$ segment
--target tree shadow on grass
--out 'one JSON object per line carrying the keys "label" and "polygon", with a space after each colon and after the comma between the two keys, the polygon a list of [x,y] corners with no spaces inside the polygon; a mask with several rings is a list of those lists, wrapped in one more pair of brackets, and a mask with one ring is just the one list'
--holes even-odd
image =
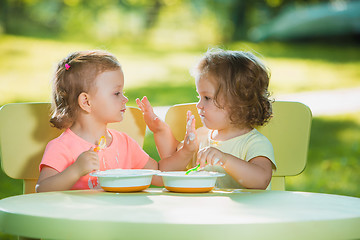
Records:
{"label": "tree shadow on grass", "polygon": [[290,178],[287,186],[289,190],[296,190],[340,194],[360,197],[360,187],[358,183],[360,182],[360,122],[360,118],[356,119],[349,118],[342,116],[337,117],[313,118],[310,141],[307,165],[305,171],[299,176]]}

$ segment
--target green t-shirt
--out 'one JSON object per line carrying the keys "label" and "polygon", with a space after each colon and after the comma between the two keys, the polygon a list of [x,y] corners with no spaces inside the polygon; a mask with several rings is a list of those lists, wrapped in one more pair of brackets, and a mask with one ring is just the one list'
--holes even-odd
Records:
{"label": "green t-shirt", "polygon": [[[268,158],[273,164],[273,168],[275,171],[276,166],[273,147],[269,140],[263,135],[255,129],[243,135],[235,137],[231,139],[223,141],[216,141],[211,139],[211,135],[212,131],[210,129],[207,135],[198,136],[199,140],[199,149],[209,146],[216,148],[225,153],[227,153],[246,161],[249,161],[254,158],[259,156],[263,156]],[[216,182],[215,187],[220,188],[245,188],[242,186],[229,175],[226,172],[223,167],[217,165],[213,166],[207,165],[204,170],[209,171],[214,171],[223,173],[227,174],[223,177],[219,177]],[[190,167],[194,167],[196,160],[196,155],[192,162]],[[267,189],[272,188],[270,183]]]}

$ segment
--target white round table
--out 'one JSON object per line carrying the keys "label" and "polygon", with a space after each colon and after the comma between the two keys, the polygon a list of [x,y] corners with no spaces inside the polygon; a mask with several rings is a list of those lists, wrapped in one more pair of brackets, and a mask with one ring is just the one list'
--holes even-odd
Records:
{"label": "white round table", "polygon": [[0,231],[11,234],[29,237],[47,239],[179,239],[183,240],[196,239],[216,240],[223,239],[355,239],[360,238],[360,198],[335,195],[300,192],[278,191],[243,190],[215,190],[209,193],[193,194],[172,193],[165,190],[155,188],[136,193],[114,193],[91,190],[40,193],[16,196],[0,200]]}

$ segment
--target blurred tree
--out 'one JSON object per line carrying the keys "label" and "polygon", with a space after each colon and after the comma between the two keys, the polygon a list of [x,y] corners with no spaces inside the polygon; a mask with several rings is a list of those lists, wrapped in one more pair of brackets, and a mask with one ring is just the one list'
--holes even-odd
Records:
{"label": "blurred tree", "polygon": [[194,1],[192,2],[195,7],[200,10],[209,9],[216,14],[218,20],[222,26],[224,39],[225,41],[248,40],[248,33],[249,29],[257,25],[265,23],[276,15],[284,8],[292,4],[299,5],[322,2],[328,2],[332,0],[267,0],[263,1],[257,0],[253,1],[241,0],[204,0],[200,1]]}
{"label": "blurred tree", "polygon": [[150,29],[153,28],[158,18],[160,12],[163,5],[162,1],[156,0],[151,4],[151,6],[147,8],[145,22],[146,29]]}
{"label": "blurred tree", "polygon": [[[137,40],[158,27],[165,26],[159,23],[159,17],[166,17],[176,23],[172,30],[181,29],[197,34],[200,39],[199,28],[211,29],[224,42],[247,39],[247,34],[250,28],[265,23],[290,4],[305,4],[319,2],[327,2],[332,0],[267,0],[263,1],[257,0],[253,1],[241,0],[199,0],[195,1],[187,0],[182,1],[178,0],[105,0],[101,1],[91,0],[54,0],[50,1],[32,0],[0,0],[0,23],[4,33],[41,36],[53,36],[70,35],[73,39],[76,34],[83,39],[88,37],[93,38],[99,37],[101,40],[122,37],[129,39]],[[190,11],[184,18],[177,14],[183,12],[186,7]],[[189,20],[192,21],[193,28],[187,26]],[[165,14],[171,9],[173,15]]]}
{"label": "blurred tree", "polygon": [[[0,0],[0,23],[4,33],[14,34],[39,36],[52,34],[54,36],[65,35],[77,33],[96,33],[95,27],[101,24],[100,28],[107,28],[109,24],[113,24],[124,29],[126,28],[127,19],[133,19],[134,14],[142,23],[136,26],[140,32],[150,29],[155,25],[160,12],[164,5],[164,1],[158,0],[105,0],[101,1],[91,0],[54,0],[50,1],[32,0]],[[108,18],[104,15],[111,15],[113,16]],[[131,23],[128,28],[134,27]],[[120,19],[121,23],[114,21]],[[103,20],[106,19],[106,27]]]}
{"label": "blurred tree", "polygon": [[7,32],[8,30],[8,7],[7,0],[0,0],[0,34],[3,30],[3,32]]}

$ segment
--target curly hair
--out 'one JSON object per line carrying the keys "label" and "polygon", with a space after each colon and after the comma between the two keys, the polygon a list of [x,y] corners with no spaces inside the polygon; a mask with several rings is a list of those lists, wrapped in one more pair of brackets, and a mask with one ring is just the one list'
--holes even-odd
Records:
{"label": "curly hair", "polygon": [[194,77],[200,77],[209,74],[213,77],[216,90],[214,100],[217,107],[229,110],[229,116],[232,123],[238,126],[243,126],[254,127],[261,126],[268,122],[272,115],[272,100],[269,99],[270,95],[268,88],[270,76],[270,72],[262,62],[253,54],[249,52],[239,51],[228,51],[220,49],[209,49],[206,53],[200,60],[193,72]]}
{"label": "curly hair", "polygon": [[69,128],[75,120],[80,109],[78,102],[79,95],[83,92],[88,92],[95,84],[95,78],[102,72],[121,69],[121,66],[115,56],[105,51],[97,50],[91,51],[81,51],[72,53],[58,63],[52,83],[53,84],[52,93],[52,115],[50,122],[53,126],[59,129]]}

